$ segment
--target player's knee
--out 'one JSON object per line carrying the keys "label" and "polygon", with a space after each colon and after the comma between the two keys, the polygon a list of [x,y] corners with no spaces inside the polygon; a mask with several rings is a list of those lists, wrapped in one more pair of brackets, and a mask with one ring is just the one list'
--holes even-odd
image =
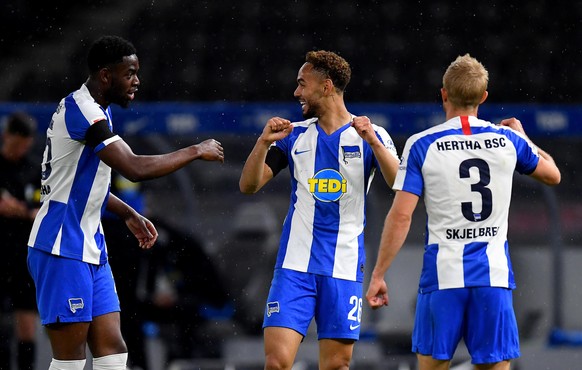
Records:
{"label": "player's knee", "polygon": [[350,360],[351,359],[335,356],[331,359],[325,360],[320,364],[320,369],[329,370],[349,370]]}
{"label": "player's knee", "polygon": [[57,360],[53,358],[49,367],[49,370],[83,370],[85,366],[86,361],[85,359],[81,360]]}
{"label": "player's knee", "polygon": [[323,370],[345,370],[349,369],[350,363],[352,358],[354,341],[352,340],[323,340],[321,345],[320,360],[320,364],[319,368]]}
{"label": "player's knee", "polygon": [[128,353],[119,353],[117,354],[110,355],[94,358],[93,359],[93,370],[126,370],[127,361],[128,357]]}
{"label": "player's knee", "polygon": [[292,368],[293,363],[293,359],[288,360],[284,358],[284,356],[271,355],[267,355],[265,359],[265,370],[288,370]]}

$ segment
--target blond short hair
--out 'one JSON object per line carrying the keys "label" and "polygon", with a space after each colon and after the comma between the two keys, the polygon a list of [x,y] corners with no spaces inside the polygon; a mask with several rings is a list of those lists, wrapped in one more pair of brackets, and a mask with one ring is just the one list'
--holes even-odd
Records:
{"label": "blond short hair", "polygon": [[475,107],[479,105],[484,94],[487,89],[489,77],[488,72],[480,62],[468,54],[456,58],[449,66],[443,76],[443,87],[447,92],[449,101],[454,105],[460,107]]}

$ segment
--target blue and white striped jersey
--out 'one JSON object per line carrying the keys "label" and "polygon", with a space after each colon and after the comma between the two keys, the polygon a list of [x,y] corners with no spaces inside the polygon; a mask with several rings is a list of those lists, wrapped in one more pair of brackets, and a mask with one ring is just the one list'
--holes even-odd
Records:
{"label": "blue and white striped jersey", "polygon": [[427,235],[419,291],[424,292],[443,289],[482,286],[504,287],[514,289],[515,284],[507,241],[508,218],[514,170],[525,175],[535,171],[539,158],[537,148],[518,132],[506,127],[501,127],[474,117],[463,116],[450,119],[446,122],[412,136],[407,140],[394,186],[394,190],[403,190],[423,197],[427,214]]}
{"label": "blue and white striped jersey", "polygon": [[85,136],[88,128],[96,122],[107,120],[112,129],[110,108],[103,109],[93,98],[84,84],[80,89],[65,97],[59,104],[47,130],[47,140],[42,163],[41,199],[42,205],[35,219],[28,243],[29,247],[36,248],[53,254],[84,261],[93,264],[104,264],[107,259],[107,251],[101,224],[101,216],[109,196],[111,169],[99,159],[96,153],[111,143],[120,139],[117,135],[102,142],[94,149],[85,145]]}
{"label": "blue and white striped jersey", "polygon": [[[364,244],[365,206],[366,195],[378,164],[370,146],[363,140],[349,123],[330,135],[326,134],[317,123],[317,118],[294,123],[293,131],[285,138],[273,144],[286,154],[291,175],[291,194],[290,205],[284,224],[275,268],[283,268],[354,281],[363,282],[365,261]],[[373,125],[377,135],[394,156],[397,156],[393,142],[387,132],[381,127]]]}

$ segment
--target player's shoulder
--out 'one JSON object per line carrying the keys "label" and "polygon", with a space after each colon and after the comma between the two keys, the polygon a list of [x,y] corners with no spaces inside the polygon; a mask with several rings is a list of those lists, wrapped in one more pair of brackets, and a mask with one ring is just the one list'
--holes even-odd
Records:
{"label": "player's shoulder", "polygon": [[508,126],[504,126],[500,125],[487,121],[475,118],[475,123],[471,123],[472,127],[476,126],[480,129],[482,133],[492,133],[505,136],[513,140],[518,140],[522,139],[527,141],[526,136],[522,133]]}
{"label": "player's shoulder", "polygon": [[84,84],[76,90],[72,92],[69,96],[78,101],[91,100],[91,99],[94,101],[88,88]]}
{"label": "player's shoulder", "polygon": [[69,95],[66,99],[68,99],[68,104],[65,105],[69,109],[77,109],[88,121],[92,122],[96,122],[102,120],[106,120],[107,118],[104,110],[91,94],[84,84],[81,88],[75,91]]}
{"label": "player's shoulder", "polygon": [[475,117],[469,117],[469,121],[472,129],[474,130],[477,129],[479,133],[488,133],[488,132],[500,134],[504,134],[509,127],[499,125],[492,122]]}
{"label": "player's shoulder", "polygon": [[317,119],[316,117],[305,120],[293,122],[292,123],[295,129],[296,128],[306,128],[317,123]]}
{"label": "player's shoulder", "polygon": [[91,95],[87,88],[84,88],[84,86],[74,91],[67,96],[63,100],[66,109],[71,109],[74,107],[78,107],[81,109],[85,109],[98,108],[99,106],[95,99]]}
{"label": "player's shoulder", "polygon": [[440,137],[446,134],[446,132],[450,130],[450,125],[448,120],[447,122],[435,125],[425,129],[410,136],[407,141],[411,143],[416,142],[420,140],[435,140]]}

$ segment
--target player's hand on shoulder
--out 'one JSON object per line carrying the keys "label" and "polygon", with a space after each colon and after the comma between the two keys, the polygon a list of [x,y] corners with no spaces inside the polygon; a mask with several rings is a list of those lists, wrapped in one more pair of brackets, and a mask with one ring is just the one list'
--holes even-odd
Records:
{"label": "player's hand on shoulder", "polygon": [[267,123],[264,128],[261,136],[263,140],[273,142],[284,138],[292,132],[293,126],[290,120],[279,117],[272,117]]}
{"label": "player's hand on shoulder", "polygon": [[356,130],[360,137],[361,137],[369,143],[373,140],[377,139],[377,137],[371,123],[370,119],[366,116],[358,116],[353,118],[351,125]]}
{"label": "player's hand on shoulder", "polygon": [[517,118],[513,117],[511,118],[504,119],[500,122],[500,126],[505,126],[513,129],[521,133],[525,134],[525,132],[521,123]]}
{"label": "player's hand on shoulder", "polygon": [[291,125],[291,121],[287,119],[279,117],[272,117],[267,123],[267,128],[272,132],[279,132],[283,131],[288,130]]}
{"label": "player's hand on shoulder", "polygon": [[222,146],[220,142],[214,139],[208,139],[196,145],[200,151],[200,159],[208,161],[219,161],[224,164],[224,151]]}

